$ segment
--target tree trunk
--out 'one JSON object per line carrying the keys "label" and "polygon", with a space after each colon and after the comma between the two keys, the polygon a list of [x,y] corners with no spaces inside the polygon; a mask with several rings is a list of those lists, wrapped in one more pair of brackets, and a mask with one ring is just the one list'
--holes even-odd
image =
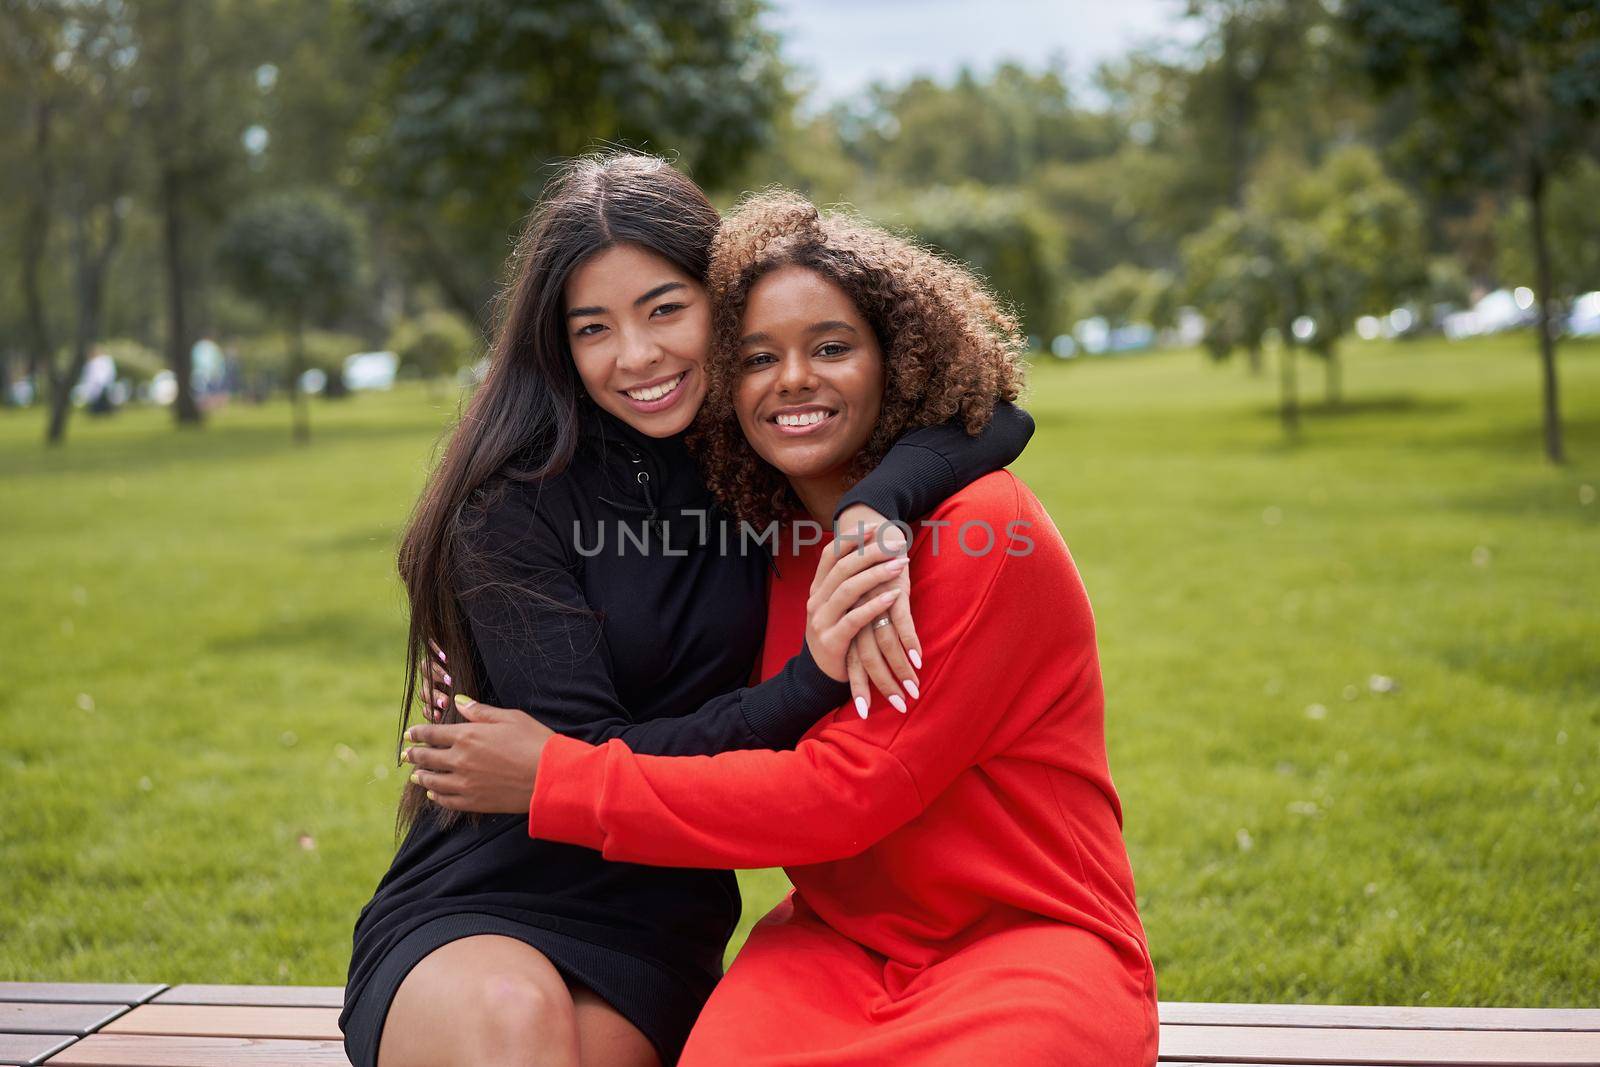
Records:
{"label": "tree trunk", "polygon": [[1297,386],[1297,369],[1295,359],[1296,349],[1293,343],[1282,343],[1280,350],[1280,417],[1285,431],[1291,438],[1298,434],[1300,424]]}
{"label": "tree trunk", "polygon": [[193,395],[193,340],[190,333],[185,304],[188,290],[183,232],[183,191],[181,177],[170,162],[163,169],[161,180],[164,221],[164,251],[168,293],[168,315],[167,358],[178,388],[173,404],[174,419],[179,426],[198,426],[202,421],[202,413]]}
{"label": "tree trunk", "polygon": [[93,208],[82,208],[76,215],[73,247],[77,282],[77,322],[72,359],[65,376],[52,373],[51,411],[46,433],[46,444],[55,446],[63,442],[71,409],[71,391],[81,376],[92,348],[98,339],[103,309],[104,281],[111,257],[121,238],[121,221],[116,211],[115,200],[104,205],[107,219],[105,237],[96,248],[91,235]]}
{"label": "tree trunk", "polygon": [[309,443],[310,437],[309,412],[301,381],[305,369],[303,320],[298,315],[293,322],[290,358],[290,393],[292,424],[292,436],[295,443],[303,445]]}
{"label": "tree trunk", "polygon": [[1530,215],[1536,270],[1539,348],[1543,374],[1543,424],[1545,452],[1549,461],[1560,464],[1565,460],[1559,404],[1555,333],[1551,315],[1551,305],[1553,301],[1553,273],[1548,245],[1545,214],[1546,182],[1542,164],[1536,160],[1531,167],[1529,187]]}
{"label": "tree trunk", "polygon": [[22,229],[21,279],[28,331],[27,374],[37,389],[47,377],[55,359],[55,348],[44,306],[42,272],[48,248],[54,183],[50,152],[51,106],[40,101],[34,108],[34,157],[38,163],[37,182],[31,193]]}

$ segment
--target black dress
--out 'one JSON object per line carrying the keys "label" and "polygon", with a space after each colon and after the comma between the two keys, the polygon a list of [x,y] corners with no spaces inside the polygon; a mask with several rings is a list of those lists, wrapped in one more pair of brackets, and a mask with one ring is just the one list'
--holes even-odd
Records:
{"label": "black dress", "polygon": [[[539,599],[462,591],[484,702],[528,710],[553,729],[592,743],[620,737],[637,752],[666,755],[709,754],[739,748],[792,748],[817,718],[848,701],[848,687],[825,676],[804,651],[772,680],[748,687],[762,645],[769,555],[720,516],[682,439],[646,437],[583,398],[579,449],[566,472],[537,484],[501,479],[483,495],[476,544],[537,589]],[[526,814],[492,815],[443,827],[425,813],[411,829],[356,923],[341,1026],[353,1065],[375,1067],[383,1026],[394,994],[412,967],[450,940],[481,934],[513,936],[540,951],[568,978],[593,990],[647,1035],[666,1065],[675,1062],[694,1020],[722,973],[722,954],[740,916],[740,896],[732,872],[613,864],[591,850],[528,838]],[[952,424],[913,431],[848,496],[892,518],[915,519],[966,483],[1015,459],[1033,431],[1029,415],[1007,403],[977,439]]]}

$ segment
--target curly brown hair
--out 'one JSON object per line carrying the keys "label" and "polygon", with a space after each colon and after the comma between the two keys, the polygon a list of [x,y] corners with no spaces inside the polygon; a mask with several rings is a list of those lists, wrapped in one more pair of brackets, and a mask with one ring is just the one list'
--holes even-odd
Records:
{"label": "curly brown hair", "polygon": [[758,280],[779,267],[794,265],[814,270],[845,290],[874,331],[885,363],[885,389],[879,422],[849,471],[853,483],[876,466],[896,440],[909,430],[950,421],[960,416],[967,432],[975,435],[987,425],[999,400],[1016,401],[1023,386],[1024,336],[1017,318],[969,269],[842,210],[823,212],[802,196],[782,189],[752,195],[725,219],[713,246],[707,286],[714,303],[712,346],[707,362],[708,392],[693,435],[707,481],[720,503],[742,521],[760,524],[792,516],[801,505],[783,475],[754,452],[742,434],[732,401],[739,375],[741,325],[750,291]]}

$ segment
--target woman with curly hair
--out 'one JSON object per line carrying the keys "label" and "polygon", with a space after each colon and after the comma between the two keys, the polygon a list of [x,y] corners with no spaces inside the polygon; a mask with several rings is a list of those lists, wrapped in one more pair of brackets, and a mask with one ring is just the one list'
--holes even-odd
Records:
{"label": "woman with curly hair", "polygon": [[[533,836],[598,849],[608,858],[648,864],[786,868],[795,891],[757,926],[696,1024],[683,1065],[908,1064],[1154,1064],[1157,1054],[1156,992],[1105,750],[1102,691],[1090,605],[1066,546],[1037,498],[1004,470],[977,480],[938,507],[912,542],[912,586],[921,617],[938,628],[925,647],[924,695],[914,714],[859,717],[843,709],[810,729],[795,751],[733,752],[696,760],[640,755],[618,740],[596,745],[554,736],[543,746],[529,818]],[[967,271],[887,233],[785,194],[755,198],[727,221],[715,247],[709,285],[716,303],[709,397],[701,417],[711,487],[745,520],[830,515],[847,487],[880,462],[897,434],[957,416],[974,430],[1020,388],[1018,325]],[[770,597],[763,672],[775,672],[799,646],[827,567],[855,554],[787,544]]]}

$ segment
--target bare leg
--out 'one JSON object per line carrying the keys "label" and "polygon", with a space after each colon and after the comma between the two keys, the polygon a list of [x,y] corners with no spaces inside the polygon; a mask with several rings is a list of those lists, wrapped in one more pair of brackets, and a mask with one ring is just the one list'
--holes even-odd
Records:
{"label": "bare leg", "polygon": [[543,954],[517,939],[496,935],[478,935],[450,942],[425,957],[402,982],[387,1015],[378,1057],[378,1067],[579,1067],[577,1012],[562,976]]}
{"label": "bare leg", "polygon": [[660,1067],[660,1059],[646,1036],[607,1002],[585,986],[574,984],[571,988],[576,1020],[582,1067]]}

